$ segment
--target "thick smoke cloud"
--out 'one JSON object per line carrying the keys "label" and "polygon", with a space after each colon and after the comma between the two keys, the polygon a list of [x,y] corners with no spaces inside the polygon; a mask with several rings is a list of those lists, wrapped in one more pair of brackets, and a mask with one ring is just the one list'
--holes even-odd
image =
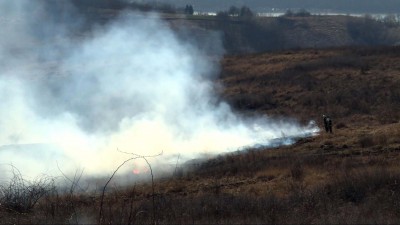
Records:
{"label": "thick smoke cloud", "polygon": [[[164,150],[164,158],[160,158],[158,162],[171,163],[166,159],[178,155],[188,159],[204,153],[218,153],[236,150],[241,147],[259,144],[268,145],[273,139],[288,136],[306,135],[317,130],[313,125],[302,127],[293,122],[273,121],[266,118],[241,118],[234,114],[228,104],[216,100],[211,79],[218,73],[218,67],[207,54],[188,41],[182,41],[156,14],[142,14],[135,12],[126,12],[107,25],[95,26],[83,33],[83,21],[66,2],[61,6],[54,3],[41,5],[31,0],[0,1],[0,98],[2,106],[0,110],[0,164],[5,165],[10,163],[18,167],[23,174],[48,173],[57,173],[56,162],[66,171],[82,166],[88,174],[108,174],[128,156],[120,153],[117,149],[144,155],[152,155]],[[214,50],[222,47],[216,46]]]}

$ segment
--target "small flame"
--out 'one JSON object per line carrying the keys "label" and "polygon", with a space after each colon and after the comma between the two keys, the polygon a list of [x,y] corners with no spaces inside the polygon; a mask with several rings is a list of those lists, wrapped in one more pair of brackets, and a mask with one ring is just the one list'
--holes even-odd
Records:
{"label": "small flame", "polygon": [[133,171],[133,174],[137,175],[141,173],[139,169],[133,169],[132,173]]}

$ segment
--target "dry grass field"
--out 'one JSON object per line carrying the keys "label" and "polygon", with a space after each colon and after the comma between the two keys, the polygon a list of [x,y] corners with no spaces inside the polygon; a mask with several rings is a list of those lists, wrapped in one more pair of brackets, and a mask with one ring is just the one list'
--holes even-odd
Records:
{"label": "dry grass field", "polygon": [[17,212],[0,206],[0,223],[21,224],[91,223],[114,224],[212,224],[319,223],[400,223],[400,65],[400,47],[384,47],[379,48],[350,48],[318,50],[314,49],[261,54],[228,56],[221,61],[222,68],[221,77],[216,81],[224,85],[223,95],[239,113],[256,113],[279,117],[294,117],[305,123],[313,119],[322,127],[322,114],[329,114],[333,120],[333,135],[322,132],[317,136],[301,139],[295,145],[268,149],[257,149],[223,155],[186,170],[171,178],[155,179],[153,194],[151,182],[123,188],[112,187],[105,195],[101,218],[99,218],[100,194],[92,195],[76,192],[61,194],[55,189],[40,200],[32,210],[25,212]]}

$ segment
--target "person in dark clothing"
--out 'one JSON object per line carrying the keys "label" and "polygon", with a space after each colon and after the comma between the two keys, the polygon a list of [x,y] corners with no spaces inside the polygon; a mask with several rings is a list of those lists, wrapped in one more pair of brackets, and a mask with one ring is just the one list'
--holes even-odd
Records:
{"label": "person in dark clothing", "polygon": [[330,117],[325,115],[323,115],[323,118],[325,130],[327,133],[330,132],[328,133],[332,133],[332,121]]}
{"label": "person in dark clothing", "polygon": [[326,115],[323,115],[323,120],[325,131],[328,132],[327,122],[326,119]]}

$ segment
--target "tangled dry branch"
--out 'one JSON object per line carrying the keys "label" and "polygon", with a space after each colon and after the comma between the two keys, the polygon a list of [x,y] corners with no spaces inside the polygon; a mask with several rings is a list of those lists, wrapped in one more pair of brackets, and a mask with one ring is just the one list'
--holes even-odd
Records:
{"label": "tangled dry branch", "polygon": [[50,191],[54,188],[54,178],[44,175],[38,177],[32,181],[29,181],[23,178],[19,170],[15,167],[11,165],[12,178],[8,184],[0,185],[0,202],[2,206],[9,210],[14,211],[19,213],[23,213],[31,211],[38,201]]}

